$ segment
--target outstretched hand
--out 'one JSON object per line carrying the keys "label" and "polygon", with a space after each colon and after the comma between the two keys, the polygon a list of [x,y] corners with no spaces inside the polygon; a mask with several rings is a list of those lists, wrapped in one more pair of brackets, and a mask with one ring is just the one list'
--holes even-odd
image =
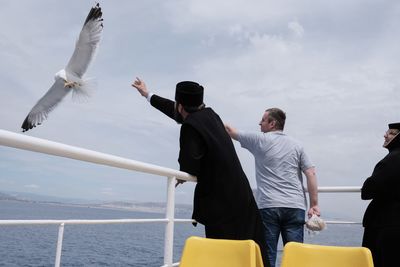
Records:
{"label": "outstretched hand", "polygon": [[137,77],[136,76],[136,80],[130,85],[135,88],[136,88],[141,95],[147,98],[149,93],[147,87],[145,83]]}

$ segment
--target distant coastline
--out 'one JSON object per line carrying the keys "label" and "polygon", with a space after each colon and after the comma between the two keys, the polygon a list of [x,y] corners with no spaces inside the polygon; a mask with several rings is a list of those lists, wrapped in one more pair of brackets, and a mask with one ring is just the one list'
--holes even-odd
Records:
{"label": "distant coastline", "polygon": [[[111,201],[93,200],[81,199],[65,198],[50,196],[29,193],[19,192],[12,192],[0,191],[0,201],[13,201],[31,203],[37,203],[49,205],[53,205],[77,207],[84,207],[104,209],[120,210],[140,212],[151,213],[165,214],[166,208],[166,202],[140,202],[127,200]],[[323,219],[327,220],[350,221],[360,222],[361,217],[356,215],[350,217],[339,213],[334,213],[324,209],[324,215]],[[191,214],[193,209],[192,204],[175,203],[175,214]]]}
{"label": "distant coastline", "polygon": [[[71,199],[65,199],[47,196],[21,193],[17,192],[0,192],[0,201],[24,202],[29,203],[37,203],[51,205],[68,206],[81,207],[98,208],[107,209],[122,210],[143,212],[154,213],[165,213],[166,207],[166,203],[158,202],[142,202],[120,201],[111,201],[107,202],[97,201],[90,201]],[[192,206],[188,204],[176,204],[175,208],[175,212],[180,213],[186,213],[192,211]]]}

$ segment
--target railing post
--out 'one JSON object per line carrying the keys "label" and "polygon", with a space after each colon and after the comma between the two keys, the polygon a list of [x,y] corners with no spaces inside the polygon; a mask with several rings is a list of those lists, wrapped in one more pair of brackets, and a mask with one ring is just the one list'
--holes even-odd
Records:
{"label": "railing post", "polygon": [[60,267],[61,259],[62,247],[63,239],[64,227],[64,223],[61,223],[59,227],[58,237],[57,244],[56,252],[55,267]]}
{"label": "railing post", "polygon": [[172,266],[173,262],[173,253],[174,231],[174,221],[175,199],[175,189],[176,177],[168,177],[167,182],[167,194],[166,213],[166,217],[168,221],[166,225],[165,234],[164,257],[164,265],[168,266]]}

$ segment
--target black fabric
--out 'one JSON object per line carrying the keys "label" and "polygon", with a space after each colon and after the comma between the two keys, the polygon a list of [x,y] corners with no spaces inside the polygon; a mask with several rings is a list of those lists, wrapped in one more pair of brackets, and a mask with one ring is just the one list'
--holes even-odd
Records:
{"label": "black fabric", "polygon": [[151,105],[169,117],[174,120],[179,124],[183,123],[183,119],[182,117],[177,111],[175,106],[175,102],[165,98],[163,98],[157,95],[152,95],[151,99],[150,100]]}
{"label": "black fabric", "polygon": [[[181,170],[192,174],[198,176],[198,181],[195,192],[194,217],[198,222],[205,224],[210,224],[228,221],[240,215],[241,208],[246,208],[253,196],[249,183],[242,169],[231,139],[227,133],[221,120],[210,108],[209,108],[190,114],[183,123],[181,130],[180,141],[180,149],[179,161]],[[206,155],[201,158],[193,158],[190,151],[193,142],[201,144],[206,146]],[[194,131],[199,134],[193,135]]]}
{"label": "black fabric", "polygon": [[390,226],[400,226],[400,149],[396,149],[390,153],[376,165],[372,174],[364,183],[361,190],[361,198],[364,200],[372,200],[368,206],[364,215],[363,222],[363,226],[379,227]]}
{"label": "black fabric", "polygon": [[367,247],[371,250],[374,262],[374,267],[399,267],[399,262],[398,255],[400,235],[400,227],[384,227],[382,228],[366,227],[364,233],[362,245],[363,247]]}
{"label": "black fabric", "polygon": [[[259,244],[265,254],[265,243],[261,218],[249,183],[238,158],[231,139],[227,133],[219,116],[209,107],[189,115],[184,121],[181,128],[179,161],[181,170],[197,176],[198,179],[194,195],[193,219],[206,226],[206,236],[213,238],[238,239],[253,239]],[[193,151],[199,151],[201,146],[205,146],[202,157],[198,157],[199,153],[193,153]]]}
{"label": "black fabric", "polygon": [[[266,256],[266,246],[262,221],[249,183],[238,158],[231,139],[218,115],[210,108],[205,108],[196,112],[189,114],[182,124],[180,136],[180,146],[179,161],[181,170],[196,176],[198,180],[195,188],[194,197],[193,213],[192,218],[206,227],[206,237],[213,238],[246,240],[244,239],[252,239],[259,245],[263,256],[264,266],[269,266]],[[171,118],[175,102],[153,95],[151,99],[151,104]]]}
{"label": "black fabric", "polygon": [[[375,167],[371,176],[364,183],[361,190],[361,198],[364,200],[372,200],[366,209],[363,220],[363,225],[365,228],[363,240],[363,245],[367,247],[371,250],[374,257],[374,262],[375,266],[396,266],[387,259],[394,258],[396,254],[390,255],[391,251],[390,247],[397,244],[392,243],[390,236],[390,232],[399,234],[400,230],[400,145],[397,141],[390,150],[389,154],[380,161]],[[384,254],[387,262],[383,265],[380,263],[384,262],[383,256]]]}

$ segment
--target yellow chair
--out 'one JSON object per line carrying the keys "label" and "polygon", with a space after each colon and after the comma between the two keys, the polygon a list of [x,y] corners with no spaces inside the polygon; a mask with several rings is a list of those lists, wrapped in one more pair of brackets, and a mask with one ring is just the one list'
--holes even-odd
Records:
{"label": "yellow chair", "polygon": [[186,240],[179,267],[263,267],[262,259],[259,247],[253,240],[236,240],[214,239],[192,236]]}
{"label": "yellow chair", "polygon": [[369,249],[364,247],[350,247],[330,246],[326,246],[293,242],[288,242],[283,249],[283,253],[281,267],[373,267],[373,262],[371,253]]}

